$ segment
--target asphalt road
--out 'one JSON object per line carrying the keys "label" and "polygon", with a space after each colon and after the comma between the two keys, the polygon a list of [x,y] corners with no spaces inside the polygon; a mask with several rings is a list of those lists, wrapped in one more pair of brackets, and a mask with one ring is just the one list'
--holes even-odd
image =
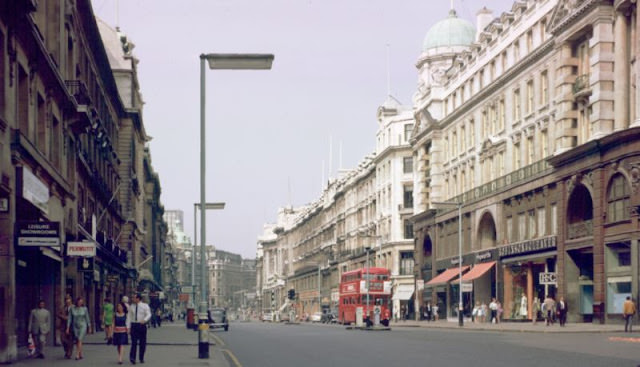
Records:
{"label": "asphalt road", "polygon": [[421,328],[395,328],[390,331],[372,331],[347,330],[339,325],[306,324],[292,325],[253,322],[249,323],[233,323],[229,332],[223,331],[212,333],[219,344],[227,353],[232,366],[253,367],[285,367],[348,366],[352,367],[441,366],[510,366],[527,367],[555,366],[570,367],[606,366],[611,367],[640,366],[640,343],[622,340],[618,337],[632,336],[639,338],[640,334],[608,333],[570,334],[492,332],[453,330],[441,330]]}

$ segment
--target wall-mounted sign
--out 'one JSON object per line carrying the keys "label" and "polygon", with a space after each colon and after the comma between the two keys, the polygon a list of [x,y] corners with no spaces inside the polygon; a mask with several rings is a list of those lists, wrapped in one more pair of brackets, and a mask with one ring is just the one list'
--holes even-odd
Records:
{"label": "wall-mounted sign", "polygon": [[67,255],[69,256],[88,257],[92,257],[96,256],[96,246],[95,242],[85,241],[81,242],[67,242]]}
{"label": "wall-mounted sign", "polygon": [[544,285],[557,285],[557,273],[553,272],[542,272],[540,273],[539,274],[539,284]]}
{"label": "wall-mounted sign", "polygon": [[484,261],[482,260],[487,260],[492,258],[492,253],[491,251],[487,251],[485,252],[481,252],[476,254],[475,257],[476,261],[479,262]]}
{"label": "wall-mounted sign", "polygon": [[43,213],[48,214],[49,189],[46,185],[27,168],[23,166],[22,171],[22,188],[21,193],[23,198],[31,203],[42,211]]}
{"label": "wall-mounted sign", "polygon": [[419,279],[417,280],[416,281],[416,289],[419,291],[424,289],[424,280],[420,279]]}
{"label": "wall-mounted sign", "polygon": [[20,221],[16,223],[16,233],[18,244],[18,246],[50,246],[55,247],[60,246],[60,222],[36,222]]}
{"label": "wall-mounted sign", "polygon": [[463,283],[461,284],[462,292],[472,292],[473,290],[473,283]]}
{"label": "wall-mounted sign", "polygon": [[7,198],[0,198],[0,212],[8,212],[9,210],[9,199]]}
{"label": "wall-mounted sign", "polygon": [[94,270],[94,258],[90,257],[84,257],[82,258],[78,258],[77,263],[77,271],[80,272],[93,272]]}

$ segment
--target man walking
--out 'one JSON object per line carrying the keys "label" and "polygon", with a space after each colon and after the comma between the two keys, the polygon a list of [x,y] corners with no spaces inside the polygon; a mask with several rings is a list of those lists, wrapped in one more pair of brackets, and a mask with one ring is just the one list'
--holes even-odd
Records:
{"label": "man walking", "polygon": [[556,306],[560,325],[561,327],[565,326],[568,309],[567,303],[565,301],[563,297],[560,297],[560,299]]}
{"label": "man walking", "polygon": [[634,316],[636,311],[636,307],[630,296],[627,296],[625,301],[623,305],[623,313],[625,320],[625,332],[632,332],[633,316]]}
{"label": "man walking", "polygon": [[144,356],[146,348],[147,330],[147,323],[151,318],[151,312],[148,304],[142,302],[141,293],[136,293],[133,299],[134,304],[129,307],[129,316],[127,321],[130,323],[129,328],[131,336],[130,363],[135,364],[136,351],[138,344],[140,344],[139,355],[139,359],[140,363],[144,363]]}
{"label": "man walking", "polygon": [[49,311],[45,309],[45,300],[40,300],[38,304],[38,308],[32,310],[29,318],[28,329],[32,336],[35,346],[35,357],[38,358],[44,359],[44,347],[46,343],[46,338],[50,330],[50,315]]}
{"label": "man walking", "polygon": [[65,355],[65,359],[70,359],[73,351],[73,336],[67,333],[66,332],[68,322],[70,309],[73,304],[72,298],[68,294],[65,298],[64,305],[58,311],[58,327],[60,334],[60,339],[62,343],[64,349]]}
{"label": "man walking", "polygon": [[543,303],[543,305],[546,321],[546,325],[548,326],[554,322],[553,318],[556,305],[555,301],[548,295],[547,295]]}

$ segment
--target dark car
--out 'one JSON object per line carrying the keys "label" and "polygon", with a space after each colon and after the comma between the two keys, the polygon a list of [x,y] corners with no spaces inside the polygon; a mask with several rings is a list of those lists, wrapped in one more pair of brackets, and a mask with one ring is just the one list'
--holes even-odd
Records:
{"label": "dark car", "polygon": [[224,328],[225,331],[228,331],[229,327],[226,311],[226,309],[222,308],[213,308],[208,310],[208,319],[209,325],[211,329],[218,328]]}

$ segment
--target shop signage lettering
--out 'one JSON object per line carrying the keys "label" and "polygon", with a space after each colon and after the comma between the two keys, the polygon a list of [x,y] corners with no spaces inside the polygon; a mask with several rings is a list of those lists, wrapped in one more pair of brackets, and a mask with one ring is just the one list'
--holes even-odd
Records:
{"label": "shop signage lettering", "polygon": [[461,284],[462,290],[462,292],[472,292],[473,290],[473,283],[463,283]]}
{"label": "shop signage lettering", "polygon": [[551,236],[538,239],[525,241],[512,244],[498,248],[499,257],[505,257],[528,253],[551,249],[555,249],[557,247],[556,236]]}
{"label": "shop signage lettering", "polygon": [[18,243],[19,246],[51,246],[55,247],[60,246],[60,222],[25,222],[16,222],[16,228]]}
{"label": "shop signage lettering", "polygon": [[485,252],[476,254],[476,261],[481,261],[489,259],[493,258],[492,257],[492,253],[489,251]]}
{"label": "shop signage lettering", "polygon": [[460,263],[458,262],[460,262],[458,257],[453,258],[451,259],[451,263],[452,265],[456,265]]}
{"label": "shop signage lettering", "polygon": [[553,272],[542,272],[540,273],[539,274],[539,284],[544,285],[557,285],[557,273]]}
{"label": "shop signage lettering", "polygon": [[96,256],[96,246],[95,242],[83,241],[85,242],[67,242],[67,255],[70,256],[88,257],[92,257]]}

